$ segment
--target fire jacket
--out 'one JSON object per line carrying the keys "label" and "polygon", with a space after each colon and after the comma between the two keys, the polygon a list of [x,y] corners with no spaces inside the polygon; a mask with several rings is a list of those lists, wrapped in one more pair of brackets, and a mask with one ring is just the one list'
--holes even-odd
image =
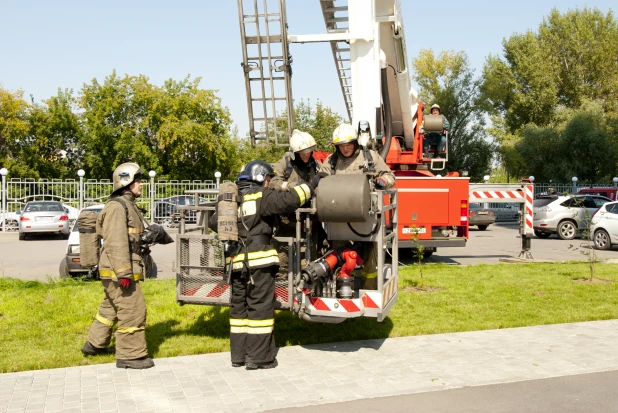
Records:
{"label": "fire jacket", "polygon": [[[300,207],[312,197],[313,191],[306,183],[293,187],[289,192],[278,191],[271,188],[255,186],[239,190],[242,201],[239,207],[238,216],[238,225],[239,239],[246,244],[238,254],[232,257],[233,261],[232,267],[234,271],[241,271],[246,267],[250,270],[279,264],[279,259],[277,251],[270,243],[278,215],[291,213]],[[209,220],[209,227],[216,232],[217,226],[216,213]]]}
{"label": "fire jacket", "polygon": [[[348,158],[343,157],[338,151],[332,154],[321,164],[320,173],[323,176],[338,174],[357,174],[362,173],[365,163],[365,157],[361,148],[355,151],[353,155]],[[396,180],[394,175],[388,166],[376,151],[369,150],[370,155],[374,163],[376,173],[376,177],[381,177],[386,183],[386,189],[390,188],[395,184]]]}
{"label": "fire jacket", "polygon": [[122,195],[116,196],[122,199],[127,207],[127,211],[119,201],[108,200],[98,218],[95,231],[103,238],[103,245],[101,249],[99,263],[99,274],[102,279],[109,278],[116,280],[122,277],[131,277],[135,280],[144,280],[144,259],[139,255],[140,249],[140,237],[144,230],[142,216],[137,208],[134,195],[129,191],[125,191]]}
{"label": "fire jacket", "polygon": [[269,184],[269,187],[277,190],[286,191],[290,190],[289,184],[310,182],[317,174],[322,164],[312,156],[308,163],[304,163],[297,154],[295,157],[296,159],[292,160],[291,156],[291,152],[286,152],[282,158],[272,166],[275,171],[276,176],[272,178]]}

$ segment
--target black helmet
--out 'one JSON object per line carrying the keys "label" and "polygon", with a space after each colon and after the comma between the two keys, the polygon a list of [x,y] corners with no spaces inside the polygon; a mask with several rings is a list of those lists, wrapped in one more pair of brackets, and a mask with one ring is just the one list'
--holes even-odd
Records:
{"label": "black helmet", "polygon": [[275,176],[275,172],[273,168],[269,163],[259,160],[255,160],[248,163],[238,177],[238,181],[251,181],[260,184],[264,182],[267,176]]}

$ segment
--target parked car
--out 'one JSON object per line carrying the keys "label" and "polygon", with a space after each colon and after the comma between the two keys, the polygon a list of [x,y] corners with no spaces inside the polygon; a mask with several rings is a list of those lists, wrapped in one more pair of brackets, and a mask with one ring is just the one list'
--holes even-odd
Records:
{"label": "parked car", "polygon": [[[81,266],[80,259],[80,235],[77,220],[75,218],[68,240],[65,256],[60,264],[59,273],[61,277],[68,277],[77,274],[87,273],[88,269]],[[91,210],[100,213],[104,206],[104,204],[97,204],[84,208],[84,210]]]}
{"label": "parked car", "polygon": [[540,238],[547,238],[556,233],[560,239],[569,240],[575,238],[576,234],[588,228],[588,224],[595,212],[606,203],[611,201],[610,199],[602,196],[594,195],[582,195],[568,196],[549,195],[537,197],[533,202],[533,226],[535,235]]}
{"label": "parked car", "polygon": [[[165,227],[171,227],[172,225],[180,220],[180,212],[177,207],[180,205],[194,205],[194,196],[186,195],[178,195],[162,199],[155,203],[155,222]],[[186,216],[186,222],[196,222],[196,212],[189,211]],[[200,204],[210,202],[204,198],[200,198],[199,200]]]}
{"label": "parked car", "polygon": [[469,226],[477,225],[478,229],[482,231],[486,230],[488,226],[495,223],[496,219],[495,212],[492,210],[485,208],[478,204],[470,204],[469,211]]}
{"label": "parked car", "polygon": [[59,201],[30,201],[25,205],[23,210],[17,212],[19,219],[19,240],[25,240],[28,234],[53,233],[62,235],[65,239],[69,238],[70,229],[69,220],[69,212]]}
{"label": "parked car", "polygon": [[[80,236],[78,223],[76,218],[73,224],[67,245],[65,256],[60,263],[59,270],[59,275],[64,278],[76,275],[83,275],[89,273],[89,269],[81,266],[80,257]],[[146,273],[148,278],[157,278],[158,269],[156,264],[150,255],[146,259]],[[105,205],[103,204],[97,204],[84,208],[84,210],[91,210],[100,213]],[[96,273],[92,278],[97,278]]]}
{"label": "parked car", "polygon": [[605,204],[595,212],[592,218],[592,224],[590,228],[590,235],[596,249],[605,250],[611,249],[613,245],[618,244],[618,202],[610,202]]}

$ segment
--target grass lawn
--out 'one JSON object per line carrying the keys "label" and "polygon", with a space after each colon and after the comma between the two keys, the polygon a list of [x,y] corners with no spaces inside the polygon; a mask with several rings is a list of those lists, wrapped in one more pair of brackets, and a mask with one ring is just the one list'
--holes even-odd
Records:
{"label": "grass lawn", "polygon": [[[595,282],[581,281],[589,275],[586,263],[567,264],[485,265],[462,267],[442,265],[424,265],[421,279],[418,266],[400,268],[399,300],[386,320],[381,323],[369,318],[352,319],[338,325],[306,323],[286,311],[276,313],[275,333],[277,346],[295,345],[513,327],[618,318],[618,267],[613,264],[596,264]],[[26,282],[8,278],[0,278],[0,373],[113,362],[114,356],[83,357],[80,351],[99,303],[103,296],[101,283],[69,279],[53,283]],[[147,340],[149,352],[154,358],[229,351],[228,308],[187,305],[181,307],[175,303],[175,280],[148,280],[143,286],[148,308]]]}

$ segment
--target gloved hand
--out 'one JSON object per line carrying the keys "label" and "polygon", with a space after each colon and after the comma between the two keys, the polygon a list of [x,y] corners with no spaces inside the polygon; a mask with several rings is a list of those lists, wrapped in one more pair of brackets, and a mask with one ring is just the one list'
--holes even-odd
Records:
{"label": "gloved hand", "polygon": [[132,280],[129,278],[119,278],[119,285],[121,289],[128,290],[130,287],[131,289]]}
{"label": "gloved hand", "polygon": [[379,177],[373,179],[374,184],[377,189],[382,189],[386,188],[387,184],[386,182],[383,178]]}
{"label": "gloved hand", "polygon": [[319,175],[317,175],[307,184],[314,190],[314,192],[317,187],[321,178],[321,176]]}

